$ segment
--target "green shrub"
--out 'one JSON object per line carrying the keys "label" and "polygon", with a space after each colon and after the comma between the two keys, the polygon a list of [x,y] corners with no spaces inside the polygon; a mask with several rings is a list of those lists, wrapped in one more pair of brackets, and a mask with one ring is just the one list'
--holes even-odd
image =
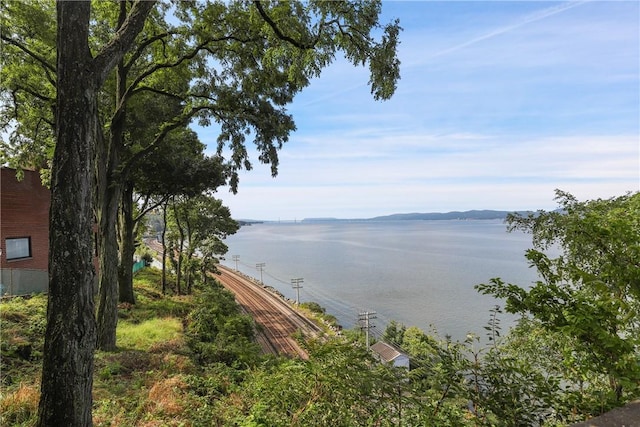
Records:
{"label": "green shrub", "polygon": [[146,252],[142,254],[141,259],[145,262],[145,266],[149,266],[152,264],[153,260],[154,259],[152,254],[148,252]]}
{"label": "green shrub", "polygon": [[319,314],[324,314],[326,313],[326,309],[316,302],[304,302],[300,304],[301,305],[299,306],[307,309],[314,313]]}
{"label": "green shrub", "polygon": [[242,313],[232,293],[219,286],[215,286],[203,292],[198,298],[195,309],[188,315],[187,328],[190,339],[190,345],[202,363],[217,363],[251,365],[257,361],[259,353],[259,346],[254,342],[255,334],[255,325],[252,318]]}

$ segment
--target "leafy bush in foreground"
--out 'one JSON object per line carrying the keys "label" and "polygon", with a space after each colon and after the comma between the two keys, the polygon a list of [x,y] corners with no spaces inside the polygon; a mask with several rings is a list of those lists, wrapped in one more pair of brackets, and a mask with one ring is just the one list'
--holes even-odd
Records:
{"label": "leafy bush in foreground", "polygon": [[257,362],[260,352],[259,346],[255,342],[255,325],[253,319],[249,316],[242,314],[233,294],[217,284],[202,291],[196,298],[196,308],[189,315],[187,319],[187,332],[190,338],[190,345],[198,357],[200,363],[205,364],[220,362],[230,365],[245,366],[251,366]]}

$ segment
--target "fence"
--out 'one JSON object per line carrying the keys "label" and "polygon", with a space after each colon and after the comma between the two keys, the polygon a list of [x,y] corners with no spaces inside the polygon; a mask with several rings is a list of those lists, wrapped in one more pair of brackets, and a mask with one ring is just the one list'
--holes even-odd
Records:
{"label": "fence", "polygon": [[[32,294],[37,293],[46,293],[48,290],[48,271],[29,269],[0,269],[0,296],[15,296]],[[144,259],[133,264],[133,274],[146,266]],[[97,291],[97,282],[94,291]]]}
{"label": "fence", "polygon": [[48,289],[48,271],[28,269],[0,269],[0,296],[17,295],[23,295],[37,293],[46,293]]}
{"label": "fence", "polygon": [[146,265],[145,261],[144,260],[140,260],[140,261],[135,262],[133,266],[133,273],[135,273],[140,270],[144,268]]}

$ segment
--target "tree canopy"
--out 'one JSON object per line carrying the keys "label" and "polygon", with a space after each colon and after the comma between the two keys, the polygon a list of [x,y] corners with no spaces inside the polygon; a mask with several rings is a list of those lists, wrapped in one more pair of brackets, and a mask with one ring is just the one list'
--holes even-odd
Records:
{"label": "tree canopy", "polygon": [[[528,289],[494,279],[491,283],[477,286],[481,292],[506,299],[506,311],[530,316],[549,332],[567,337],[564,350],[565,361],[577,367],[585,375],[592,373],[609,377],[611,399],[619,402],[625,390],[634,394],[640,385],[640,357],[637,350],[640,342],[640,192],[609,199],[580,202],[567,192],[557,191],[559,209],[551,212],[540,211],[529,215],[511,215],[508,219],[509,229],[532,233],[534,248],[527,251],[526,256],[532,266],[537,269],[542,279]],[[561,253],[554,257],[548,251],[554,248]]]}
{"label": "tree canopy", "polygon": [[[159,142],[168,130],[194,119],[205,125],[215,122],[222,128],[218,138],[218,155],[231,148],[228,160],[233,170],[252,167],[245,144],[251,137],[258,150],[260,162],[271,164],[273,174],[277,173],[278,159],[277,152],[295,128],[293,118],[285,109],[292,99],[340,55],[356,66],[368,66],[370,73],[369,83],[374,100],[384,100],[392,96],[399,78],[399,62],[396,53],[400,28],[397,21],[382,25],[378,19],[382,2],[276,2],[244,1],[230,2],[204,1],[200,2],[179,2],[172,8],[161,2],[150,14],[130,51],[123,59],[121,72],[127,79],[121,83],[120,96],[116,95],[116,82],[112,76],[106,83],[100,109],[106,123],[127,108],[139,110],[145,97],[152,96],[181,104],[180,111],[166,116],[155,132]],[[6,45],[6,64],[2,71],[3,125],[14,125],[12,134],[2,142],[11,162],[21,166],[30,163],[41,165],[50,153],[45,148],[53,146],[55,86],[55,26],[52,1],[43,1],[38,3],[20,4],[8,2],[2,22],[2,38]],[[127,15],[119,13],[120,4],[97,2],[92,8],[89,44],[94,53],[107,43],[114,31]],[[237,188],[238,174],[232,173],[230,183],[233,188]],[[133,138],[126,143],[137,144],[139,139]],[[135,133],[135,126],[127,128]]]}

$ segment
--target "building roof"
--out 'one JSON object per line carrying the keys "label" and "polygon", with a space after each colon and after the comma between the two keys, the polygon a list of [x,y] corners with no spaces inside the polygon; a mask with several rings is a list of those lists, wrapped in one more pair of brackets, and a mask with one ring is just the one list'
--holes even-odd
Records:
{"label": "building roof", "polygon": [[380,340],[371,346],[371,350],[372,350],[378,354],[382,360],[386,362],[390,362],[396,359],[401,356],[409,357],[391,345],[386,343]]}
{"label": "building roof", "polygon": [[571,427],[614,427],[623,426],[630,427],[640,427],[640,400],[636,400],[622,407],[616,408],[602,415],[577,424],[572,424]]}

